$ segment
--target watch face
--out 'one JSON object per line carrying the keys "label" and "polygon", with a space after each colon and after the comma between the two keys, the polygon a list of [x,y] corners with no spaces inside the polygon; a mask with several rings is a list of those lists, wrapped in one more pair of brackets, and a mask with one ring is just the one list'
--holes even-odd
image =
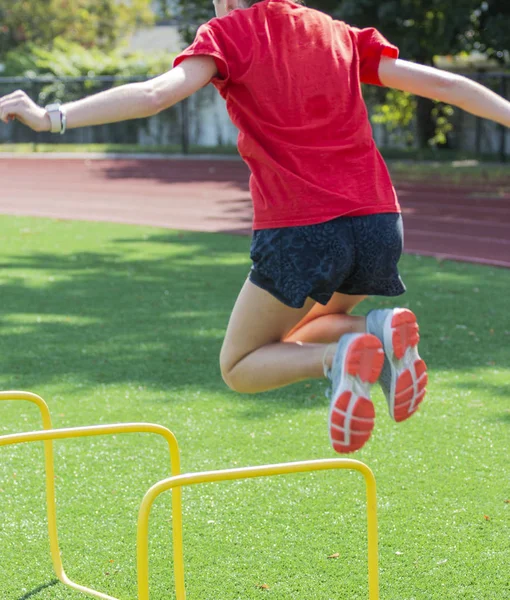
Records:
{"label": "watch face", "polygon": [[57,103],[53,103],[46,106],[45,109],[50,112],[59,110],[60,106],[61,105]]}

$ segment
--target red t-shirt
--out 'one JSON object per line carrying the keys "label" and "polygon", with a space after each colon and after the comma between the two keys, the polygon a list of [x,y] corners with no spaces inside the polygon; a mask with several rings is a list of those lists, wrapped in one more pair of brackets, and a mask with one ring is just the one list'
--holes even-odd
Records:
{"label": "red t-shirt", "polygon": [[365,103],[362,96],[361,83],[381,85],[378,74],[381,55],[398,58],[398,49],[392,45],[375,29],[356,29],[321,12],[298,5],[289,0],[264,0],[247,9],[238,9],[221,18],[215,18],[199,28],[194,42],[175,59],[174,67],[190,56],[209,55],[215,59],[219,74],[211,81],[225,99],[230,118],[239,130],[238,150],[251,171],[250,186],[254,209],[253,229],[260,229],[315,224],[346,215],[353,216],[400,211],[398,201],[386,166],[375,145]]}

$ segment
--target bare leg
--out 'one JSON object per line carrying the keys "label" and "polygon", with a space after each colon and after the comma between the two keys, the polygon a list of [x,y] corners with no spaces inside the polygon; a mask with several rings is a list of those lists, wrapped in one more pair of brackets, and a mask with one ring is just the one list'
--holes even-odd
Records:
{"label": "bare leg", "polygon": [[347,333],[365,333],[365,318],[349,315],[354,307],[364,300],[367,296],[359,296],[336,293],[326,306],[315,304],[297,325],[284,337],[285,342],[332,343],[337,342],[341,336]]}
{"label": "bare leg", "polygon": [[[220,356],[221,373],[227,385],[238,392],[256,393],[287,385],[308,378],[323,377],[323,362],[331,367],[337,344],[310,343],[291,339],[294,335],[301,338],[302,331],[309,330],[309,337],[319,335],[310,328],[315,322],[335,316],[327,313],[324,308],[314,310],[314,302],[309,299],[301,309],[289,308],[268,293],[247,280],[242,288],[231,315]],[[333,374],[335,388],[329,413],[328,423],[330,440],[334,449],[339,452],[352,452],[359,449],[368,441],[374,426],[374,408],[369,395],[370,387],[379,376],[384,358],[381,343],[372,335],[359,335],[344,338],[342,350],[335,358],[335,368]],[[338,315],[346,323],[364,329],[364,320],[352,321],[353,317]],[[328,308],[340,308],[340,297],[337,304]],[[296,330],[298,323],[302,326]]]}
{"label": "bare leg", "polygon": [[304,379],[323,377],[323,358],[326,352],[326,359],[330,366],[332,355],[328,350],[327,344],[315,343],[304,343],[300,341],[282,341],[315,305],[314,301],[308,300],[303,308],[299,309],[290,308],[277,300],[271,295],[247,280],[244,285],[234,306],[221,352],[220,361],[222,375],[228,386],[239,392],[256,393],[284,386]]}

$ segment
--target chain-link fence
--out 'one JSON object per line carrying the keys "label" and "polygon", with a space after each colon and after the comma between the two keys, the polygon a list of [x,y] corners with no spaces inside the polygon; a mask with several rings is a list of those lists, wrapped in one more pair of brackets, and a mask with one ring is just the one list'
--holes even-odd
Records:
{"label": "chain-link fence", "polygon": [[[461,119],[460,130],[465,130],[465,135],[458,140],[458,144],[466,144],[466,147],[473,148],[476,155],[490,154],[498,156],[501,161],[505,162],[510,154],[510,136],[507,135],[508,130],[505,126],[486,121],[482,119],[473,117],[459,110],[459,118]],[[474,78],[480,83],[490,88],[504,98],[508,99],[510,94],[510,73],[483,73]],[[470,120],[471,122],[471,127],[468,126]]]}
{"label": "chain-link fence", "polygon": [[[228,119],[224,107],[215,90],[210,86],[199,91],[190,98],[151,118],[69,130],[64,136],[56,136],[49,133],[35,133],[14,120],[0,130],[0,143],[79,144],[125,144],[149,147],[166,147],[185,153],[195,146],[215,148],[225,146],[235,147],[237,132]],[[41,106],[55,101],[70,102],[108,89],[115,85],[140,81],[144,78],[97,77],[55,78],[40,77],[27,79],[23,78],[0,78],[0,97],[21,88]]]}
{"label": "chain-link fence", "polygon": [[[223,101],[212,86],[207,86],[188,99],[154,117],[101,126],[82,128],[68,131],[65,136],[55,136],[47,133],[37,134],[16,122],[11,122],[8,126],[0,128],[0,143],[105,144],[126,144],[144,147],[161,147],[184,153],[200,148],[204,151],[235,147],[238,132],[228,118]],[[449,118],[454,128],[446,134],[448,150],[472,157],[497,159],[505,161],[510,154],[510,138],[505,127],[473,116],[456,109]],[[0,78],[0,97],[17,89],[22,89],[41,106],[55,101],[68,102],[108,89],[113,86],[142,80],[142,78],[96,77],[59,78]],[[416,147],[416,122],[414,118],[406,128],[398,127],[390,131],[384,125],[374,124],[375,141],[383,151],[406,152]],[[482,73],[472,77],[504,97],[510,94],[510,73]],[[366,97],[369,112],[374,114],[376,105],[382,102],[385,90],[371,86]]]}

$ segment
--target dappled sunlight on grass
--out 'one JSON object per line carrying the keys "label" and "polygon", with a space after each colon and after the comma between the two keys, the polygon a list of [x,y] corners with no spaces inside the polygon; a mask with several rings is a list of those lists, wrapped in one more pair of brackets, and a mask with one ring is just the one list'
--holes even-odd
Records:
{"label": "dappled sunlight on grass", "polygon": [[[174,431],[181,445],[184,471],[193,471],[336,456],[329,447],[326,426],[328,404],[325,380],[304,382],[263,394],[244,396],[228,390],[220,377],[218,357],[230,310],[250,267],[248,237],[166,231],[147,227],[1,217],[0,389],[28,389],[48,400],[56,427],[131,421],[158,422]],[[385,600],[443,600],[503,598],[507,581],[501,568],[510,552],[503,478],[508,479],[507,443],[510,367],[508,302],[510,283],[508,271],[405,255],[400,270],[409,292],[400,298],[372,298],[356,309],[359,315],[374,307],[409,306],[418,314],[421,330],[421,352],[431,371],[427,398],[417,415],[402,424],[391,422],[381,390],[374,388],[377,426],[368,444],[354,456],[372,467],[378,480],[382,593]],[[359,476],[344,473],[205,486],[184,493],[185,552],[189,598],[256,598],[269,593],[273,599],[346,597],[350,600],[366,599],[364,488]],[[137,507],[146,488],[169,473],[168,457],[162,440],[132,435],[56,444],[59,512],[64,558],[73,577],[121,598],[135,597],[135,527]],[[2,449],[0,456],[0,497],[5,508],[0,539],[0,560],[9,576],[1,591],[9,598],[19,600],[22,590],[36,590],[38,600],[63,600],[69,595],[60,585],[44,587],[53,580],[45,530],[42,446]],[[170,497],[156,504],[151,532],[151,589],[155,600],[166,600],[171,593]],[[0,407],[0,433],[40,428],[37,411],[7,403]]]}

